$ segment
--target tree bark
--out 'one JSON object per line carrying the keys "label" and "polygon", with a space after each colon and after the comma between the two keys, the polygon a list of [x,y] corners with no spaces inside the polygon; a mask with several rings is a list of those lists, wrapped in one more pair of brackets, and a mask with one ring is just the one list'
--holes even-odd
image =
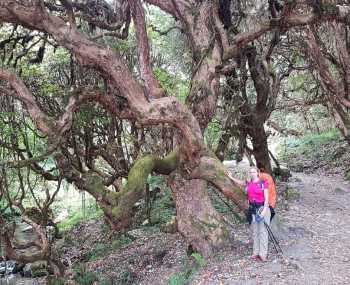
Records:
{"label": "tree bark", "polygon": [[350,115],[347,114],[340,105],[335,102],[332,103],[334,104],[329,104],[329,109],[331,110],[330,112],[335,122],[337,127],[340,131],[347,143],[350,145]]}
{"label": "tree bark", "polygon": [[[306,33],[307,52],[314,63],[316,70],[319,74],[321,86],[326,92],[326,97],[331,116],[333,117],[337,127],[350,146],[350,116],[346,109],[350,107],[349,92],[349,88],[350,74],[349,70],[350,66],[350,61],[348,51],[345,44],[345,40],[340,31],[339,27],[334,24],[333,31],[335,36],[336,52],[340,61],[332,67],[322,52],[320,47],[320,43],[315,29],[307,28]],[[334,68],[338,74],[336,75],[332,72],[332,68]],[[339,80],[335,76],[340,76]]]}
{"label": "tree bark", "polygon": [[[218,17],[215,12],[218,8],[216,1],[203,1],[191,9],[196,12],[185,9],[180,5],[174,4],[177,11],[181,16],[183,28],[188,38],[191,48],[193,61],[191,85],[189,95],[186,100],[186,103],[199,123],[202,134],[215,114],[219,92],[219,75],[216,70],[218,66],[222,64],[221,50],[220,43],[216,36],[216,31],[213,25]],[[229,241],[229,235],[221,215],[215,210],[208,195],[208,186],[206,181],[200,175],[195,179],[186,180],[182,175],[175,175],[173,178],[172,187],[175,199],[177,212],[177,224],[179,232],[184,235],[189,242],[193,249],[200,252],[206,256],[210,256],[218,249],[227,245]],[[206,151],[201,153],[201,160]],[[185,172],[186,167],[180,170]]]}
{"label": "tree bark", "polygon": [[264,167],[272,175],[272,169],[268,149],[267,136],[264,127],[264,125],[270,114],[273,108],[273,104],[271,104],[278,93],[279,87],[279,82],[276,82],[276,74],[274,77],[270,76],[271,72],[268,68],[267,64],[257,52],[255,47],[247,48],[247,56],[250,74],[252,78],[257,96],[255,107],[251,108],[252,113],[252,120],[246,120],[245,123],[248,123],[248,132],[252,138],[253,152],[257,165]]}
{"label": "tree bark", "polygon": [[268,173],[272,174],[272,170],[268,147],[267,136],[264,127],[264,125],[260,123],[257,123],[256,127],[253,132],[252,135],[253,154],[256,161],[256,165],[259,167],[263,167]]}
{"label": "tree bark", "polygon": [[177,229],[186,239],[195,251],[202,253],[206,257],[210,256],[218,250],[228,245],[229,239],[229,233],[223,222],[222,218],[213,207],[208,195],[207,184],[204,180],[198,179],[194,179],[188,180],[184,179],[182,175],[176,174],[173,177],[173,181],[170,183],[174,192],[174,199],[176,203],[176,211]]}

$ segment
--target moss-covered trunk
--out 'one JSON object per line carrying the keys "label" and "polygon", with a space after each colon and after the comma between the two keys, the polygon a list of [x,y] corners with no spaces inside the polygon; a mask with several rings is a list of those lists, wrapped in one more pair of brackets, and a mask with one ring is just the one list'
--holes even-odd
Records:
{"label": "moss-covered trunk", "polygon": [[82,175],[75,173],[73,168],[67,163],[65,158],[61,154],[57,154],[56,158],[62,173],[69,182],[73,183],[80,189],[87,192],[94,197],[99,206],[102,210],[106,220],[112,229],[116,231],[124,230],[130,227],[134,213],[133,208],[136,202],[144,197],[148,175],[154,172],[161,174],[169,174],[178,167],[178,151],[174,150],[165,157],[161,158],[153,155],[147,155],[139,158],[134,164],[129,172],[126,185],[121,187],[118,192],[110,190],[105,184],[103,177],[92,171],[87,172]]}

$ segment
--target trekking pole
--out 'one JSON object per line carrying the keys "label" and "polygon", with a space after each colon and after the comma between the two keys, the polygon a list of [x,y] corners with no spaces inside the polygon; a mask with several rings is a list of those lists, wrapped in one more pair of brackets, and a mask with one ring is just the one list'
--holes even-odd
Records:
{"label": "trekking pole", "polygon": [[[280,252],[279,249],[277,248],[277,244],[279,247],[279,245],[276,240],[275,240],[273,235],[271,231],[269,231],[267,227],[265,228],[267,229],[269,238],[272,243],[277,254],[281,253],[283,257],[283,253],[281,249],[280,248]],[[266,224],[264,225],[266,226]]]}
{"label": "trekking pole", "polygon": [[279,242],[273,233],[269,225],[267,225],[268,229],[269,230],[274,241],[277,245],[281,253],[283,254],[283,251],[279,243]]}
{"label": "trekking pole", "polygon": [[278,253],[277,246],[279,250],[282,255],[283,255],[283,251],[278,241],[274,235],[269,225],[264,221],[264,224],[272,241],[277,253]]}
{"label": "trekking pole", "polygon": [[[278,255],[279,252],[277,246],[275,242],[275,241],[271,235],[270,231],[267,229],[267,226],[266,228],[268,232],[269,239],[271,240],[275,250]],[[266,227],[266,224],[265,225]]]}

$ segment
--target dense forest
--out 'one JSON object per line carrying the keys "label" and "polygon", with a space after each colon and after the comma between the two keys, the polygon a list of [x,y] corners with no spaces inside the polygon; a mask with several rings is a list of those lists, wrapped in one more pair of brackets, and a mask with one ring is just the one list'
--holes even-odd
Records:
{"label": "dense forest", "polygon": [[[240,251],[232,245],[243,228],[247,205],[244,190],[229,177],[245,178],[249,165],[263,167],[277,182],[280,216],[288,215],[290,199],[295,202],[303,197],[293,187],[301,181],[311,189],[320,182],[326,190],[337,189],[348,196],[350,175],[350,3],[345,0],[284,0],[11,0],[0,0],[0,235],[1,245],[0,272],[2,267],[13,266],[22,274],[27,271],[28,282],[34,282],[33,270],[23,270],[30,264],[39,264],[40,282],[48,284],[193,284],[225,284],[218,279],[207,281],[198,272],[205,271],[211,261],[228,252],[238,258]],[[131,270],[108,278],[94,266],[109,254],[121,254],[126,245],[142,249],[144,236],[149,234],[154,241],[163,238],[173,246],[179,242],[188,269],[175,274],[171,271],[149,279]],[[277,222],[275,232],[286,232],[289,219]],[[122,267],[120,261],[110,264],[116,273]],[[73,255],[79,241],[81,253]],[[141,229],[145,234],[134,233]],[[338,284],[347,284],[343,279]]]}

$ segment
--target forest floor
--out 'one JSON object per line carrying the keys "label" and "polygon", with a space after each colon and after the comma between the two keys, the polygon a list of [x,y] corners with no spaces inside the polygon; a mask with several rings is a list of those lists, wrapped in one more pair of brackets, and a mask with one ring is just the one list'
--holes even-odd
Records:
{"label": "forest floor", "polygon": [[[247,224],[235,223],[234,228],[235,238],[230,248],[220,252],[212,259],[199,261],[192,257],[187,256],[185,242],[179,234],[164,233],[155,228],[131,230],[125,238],[131,239],[115,251],[110,252],[102,258],[97,257],[86,263],[84,271],[90,271],[103,277],[105,284],[171,284],[175,285],[184,284],[292,284],[350,284],[350,202],[350,184],[343,179],[339,174],[329,174],[315,171],[314,173],[295,173],[288,183],[280,184],[282,198],[277,210],[281,222],[284,235],[280,243],[285,256],[277,255],[270,243],[269,257],[267,262],[254,262],[249,259],[252,247],[249,228]],[[66,254],[72,259],[75,253],[77,260],[92,248],[89,242],[97,242],[103,235],[101,222],[92,226],[92,222],[87,224],[83,224],[72,230],[71,234],[84,242],[82,247],[78,249],[74,246],[65,248]],[[92,233],[91,228],[97,229]]]}
{"label": "forest floor", "polygon": [[[61,255],[70,265],[71,276],[80,277],[80,284],[91,284],[98,278],[98,284],[182,285],[265,284],[350,284],[350,181],[344,181],[350,170],[350,153],[346,144],[331,134],[308,138],[288,144],[288,152],[283,159],[294,172],[292,178],[287,182],[278,182],[277,220],[281,226],[277,232],[284,255],[277,255],[271,243],[267,262],[254,262],[249,259],[252,252],[252,245],[249,226],[245,223],[240,223],[214,193],[210,191],[215,207],[227,218],[235,237],[230,247],[223,250],[209,260],[197,255],[188,255],[186,243],[179,233],[162,233],[159,225],[174,214],[174,205],[170,198],[171,194],[161,191],[157,200],[159,204],[152,212],[158,215],[158,224],[141,226],[142,222],[134,229],[125,234],[108,236],[108,230],[101,219],[78,224],[65,234],[65,238],[57,243]],[[139,211],[140,216],[144,219],[144,215]]]}

